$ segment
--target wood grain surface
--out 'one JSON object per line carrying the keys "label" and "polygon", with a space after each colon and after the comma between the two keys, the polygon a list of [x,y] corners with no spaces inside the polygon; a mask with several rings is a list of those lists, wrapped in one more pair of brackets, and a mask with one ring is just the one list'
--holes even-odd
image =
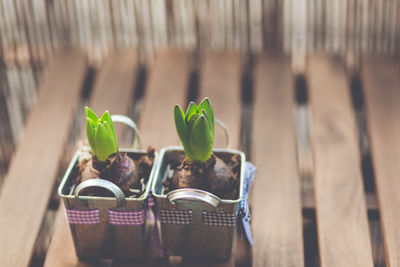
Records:
{"label": "wood grain surface", "polygon": [[[314,55],[309,58],[306,71],[311,106],[311,137],[313,160],[314,196],[311,191],[301,197],[295,129],[294,81],[288,58],[276,55],[257,55],[253,74],[254,86],[251,156],[258,169],[257,176],[251,194],[253,236],[255,243],[252,250],[236,235],[231,259],[225,262],[195,261],[178,257],[156,258],[154,243],[148,242],[148,252],[142,261],[128,262],[105,260],[93,262],[80,262],[76,255],[69,227],[61,203],[57,215],[54,232],[43,266],[115,266],[251,266],[304,266],[304,257],[302,209],[316,209],[318,243],[321,266],[373,266],[371,240],[368,226],[367,209],[375,212],[380,210],[387,266],[400,266],[400,194],[400,140],[400,74],[393,61],[376,57],[367,57],[362,64],[361,78],[367,112],[367,121],[378,199],[377,203],[374,194],[364,194],[357,131],[346,70],[338,61],[323,55]],[[60,51],[50,63],[39,90],[38,101],[28,118],[24,134],[11,161],[10,168],[0,192],[0,266],[28,266],[32,257],[36,240],[51,196],[55,180],[76,112],[85,114],[76,110],[88,68],[84,55],[76,51]],[[157,148],[179,144],[173,118],[173,104],[187,105],[189,81],[193,64],[190,53],[179,51],[161,51],[156,53],[153,64],[147,66],[147,78],[139,112],[139,126],[144,147],[151,145]],[[200,61],[198,102],[206,96],[210,97],[217,117],[227,124],[231,131],[233,148],[238,148],[240,142],[241,114],[241,60],[239,54],[229,52],[219,53],[206,52],[204,59]],[[134,93],[139,71],[137,52],[124,50],[111,53],[96,75],[88,105],[98,113],[108,109],[113,114],[127,114],[136,102]],[[225,142],[222,131],[216,130],[216,145],[222,148]],[[125,139],[128,128],[117,126],[118,139]],[[80,138],[86,139],[83,126]]]}
{"label": "wood grain surface", "polygon": [[253,186],[251,201],[252,207],[252,227],[254,235],[253,260],[253,266],[304,266],[304,251],[303,246],[300,183],[296,159],[295,126],[293,108],[294,110],[294,95],[293,78],[290,69],[290,63],[286,57],[263,55],[257,58],[254,75],[254,122],[252,148],[254,152],[253,158],[258,169],[257,177]]}
{"label": "wood grain surface", "polygon": [[[101,68],[94,83],[94,88],[90,97],[90,106],[97,114],[101,114],[106,110],[110,111],[111,115],[116,114],[127,115],[129,108],[133,105],[134,99],[134,91],[136,84],[139,66],[137,51],[133,50],[119,50],[117,51],[111,52],[104,64]],[[126,134],[127,127],[120,127],[120,124],[115,124],[117,137],[121,146],[121,141]],[[82,137],[86,139],[86,131],[83,131],[84,136]]]}
{"label": "wood grain surface", "polygon": [[34,245],[44,217],[56,178],[58,165],[67,139],[86,74],[87,67],[84,55],[77,51],[62,51],[56,55],[48,67],[48,71],[43,78],[41,83],[37,102],[28,119],[23,136],[12,159],[8,174],[2,187],[0,195],[0,262],[2,266],[28,266],[33,253]]}
{"label": "wood grain surface", "polygon": [[386,263],[390,266],[400,266],[400,179],[400,80],[399,70],[393,61],[375,57],[367,57],[364,61],[361,75],[365,98],[365,102],[367,113],[367,122],[369,130],[373,163],[375,171],[375,180],[380,211],[384,244],[386,255]]}
{"label": "wood grain surface", "polygon": [[349,84],[344,68],[339,62],[332,60],[325,56],[311,56],[309,60],[306,73],[309,84],[309,89],[312,113],[312,145],[314,161],[314,183],[318,237],[321,266],[361,267],[373,266],[371,246],[366,209],[366,202],[363,189],[360,156],[357,140],[355,119],[351,104]]}
{"label": "wood grain surface", "polygon": [[[136,51],[118,51],[110,54],[101,68],[95,82],[89,103],[89,105],[97,114],[101,114],[104,110],[108,109],[113,115],[114,113],[126,115],[129,107],[133,101],[133,94],[136,82],[136,75],[138,66],[137,55]],[[76,255],[68,223],[66,221],[64,211],[64,205],[60,205],[57,215],[54,234],[47,253],[44,266],[97,266],[100,262],[90,263],[86,263],[80,262]],[[123,135],[122,131],[117,128],[117,138],[121,139]],[[86,128],[82,126],[82,138],[86,136],[84,133]],[[84,114],[82,111],[82,118],[84,118]]]}
{"label": "wood grain surface", "polygon": [[175,127],[173,114],[173,110],[175,103],[185,107],[186,102],[187,90],[189,79],[189,54],[184,52],[170,51],[158,52],[154,63],[149,72],[148,84],[147,84],[143,101],[143,108],[140,117],[140,129],[142,133],[144,145],[145,147],[149,145],[153,146],[159,149],[166,146],[179,145],[179,139]]}
{"label": "wood grain surface", "polygon": [[[216,118],[220,119],[227,126],[231,133],[232,148],[238,149],[239,145],[241,110],[241,62],[239,53],[227,52],[223,53],[206,53],[200,72],[200,82],[199,103],[205,96],[209,97],[214,109]],[[224,148],[225,146],[225,137],[220,127],[216,124],[215,147]]]}

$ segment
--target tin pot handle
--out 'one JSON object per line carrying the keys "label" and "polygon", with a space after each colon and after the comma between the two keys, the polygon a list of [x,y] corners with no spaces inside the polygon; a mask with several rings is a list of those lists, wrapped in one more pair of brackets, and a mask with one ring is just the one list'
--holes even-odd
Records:
{"label": "tin pot handle", "polygon": [[79,193],[84,189],[91,187],[98,187],[106,189],[113,193],[115,195],[117,203],[117,207],[119,207],[124,206],[126,202],[124,193],[122,191],[118,186],[111,182],[103,179],[97,178],[93,179],[90,179],[83,182],[79,184],[76,188],[74,192],[75,199],[80,199],[79,197]]}
{"label": "tin pot handle", "polygon": [[226,147],[228,150],[231,146],[231,139],[230,132],[227,126],[220,120],[216,118],[215,117],[215,121],[224,131],[226,139]]}
{"label": "tin pot handle", "polygon": [[[141,147],[141,137],[137,126],[135,122],[130,118],[126,116],[122,115],[112,115],[111,118],[113,122],[118,122],[126,125],[130,127],[135,133],[135,138],[136,140],[137,138],[139,150]],[[134,142],[135,144],[135,139]]]}
{"label": "tin pot handle", "polygon": [[183,200],[195,200],[204,202],[212,206],[216,209],[218,208],[218,207],[221,203],[222,202],[220,198],[211,193],[201,190],[189,188],[183,188],[181,189],[177,189],[170,192],[166,195],[167,198],[171,204],[176,205],[176,201]]}

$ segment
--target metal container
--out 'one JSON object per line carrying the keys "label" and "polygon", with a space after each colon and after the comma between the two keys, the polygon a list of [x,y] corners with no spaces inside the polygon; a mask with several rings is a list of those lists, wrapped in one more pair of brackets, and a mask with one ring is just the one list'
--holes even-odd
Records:
{"label": "metal container", "polygon": [[[77,163],[80,155],[83,151],[79,150],[74,156],[58,189],[58,192],[64,202],[67,218],[70,223],[70,227],[77,255],[81,259],[95,259],[106,258],[129,259],[139,258],[143,255],[144,245],[144,237],[147,200],[157,159],[157,153],[155,156],[153,167],[144,193],[138,198],[126,198],[119,187],[108,181],[100,179],[93,179],[85,181],[74,188],[73,181],[77,173]],[[107,189],[113,193],[116,197],[79,196],[80,191],[90,186],[101,187]],[[134,159],[146,154],[146,151],[141,151],[129,149],[120,149],[121,152],[126,152],[128,156]],[[83,148],[83,150],[88,150],[90,148]]]}
{"label": "metal container", "polygon": [[168,147],[161,150],[155,173],[155,177],[153,178],[152,191],[156,201],[157,213],[160,223],[162,242],[165,255],[174,255],[194,258],[211,259],[229,259],[231,255],[233,242],[236,226],[238,205],[243,196],[243,181],[245,158],[244,153],[235,150],[225,149],[216,149],[212,151],[218,156],[226,154],[239,154],[241,158],[239,192],[238,198],[234,200],[221,199],[211,193],[200,190],[192,189],[177,189],[164,195],[162,181],[172,174],[167,163],[172,159],[176,159],[184,153],[182,147]]}

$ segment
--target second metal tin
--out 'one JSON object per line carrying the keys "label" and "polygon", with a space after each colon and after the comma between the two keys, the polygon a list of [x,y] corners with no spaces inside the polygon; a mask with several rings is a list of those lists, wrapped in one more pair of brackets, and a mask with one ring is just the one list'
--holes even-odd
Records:
{"label": "second metal tin", "polygon": [[241,159],[239,191],[239,197],[233,200],[221,199],[210,193],[201,190],[185,189],[179,189],[166,194],[163,193],[163,188],[162,181],[168,171],[167,168],[167,162],[171,159],[176,159],[185,152],[179,147],[168,147],[161,150],[159,161],[153,180],[152,191],[156,201],[158,216],[160,221],[163,250],[166,255],[175,255],[187,257],[207,259],[228,259],[231,255],[233,240],[236,228],[238,203],[242,200],[243,191],[242,193],[245,157],[244,153],[235,150],[225,149],[216,149],[213,151],[217,156],[227,154],[239,154]]}

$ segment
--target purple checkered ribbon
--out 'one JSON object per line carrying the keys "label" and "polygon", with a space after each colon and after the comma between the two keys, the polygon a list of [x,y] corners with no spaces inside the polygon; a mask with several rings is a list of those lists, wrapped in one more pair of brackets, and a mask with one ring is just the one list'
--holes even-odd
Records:
{"label": "purple checkered ribbon", "polygon": [[150,191],[150,194],[148,196],[147,203],[148,207],[152,208],[153,207],[155,206],[154,198],[153,197]]}
{"label": "purple checkered ribbon", "polygon": [[125,225],[130,226],[141,225],[145,223],[145,211],[143,208],[142,210],[134,211],[120,211],[108,210],[109,224],[114,225]]}
{"label": "purple checkered ribbon", "polygon": [[96,224],[100,223],[99,213],[98,209],[88,210],[65,209],[66,216],[67,220],[70,224]]}
{"label": "purple checkered ribbon", "polygon": [[183,224],[192,224],[193,214],[192,210],[159,210],[158,214],[160,222],[162,223]]}
{"label": "purple checkered ribbon", "polygon": [[210,226],[216,226],[231,227],[235,225],[236,224],[237,218],[236,214],[232,213],[212,212],[203,211],[203,216],[202,216],[204,224]]}

